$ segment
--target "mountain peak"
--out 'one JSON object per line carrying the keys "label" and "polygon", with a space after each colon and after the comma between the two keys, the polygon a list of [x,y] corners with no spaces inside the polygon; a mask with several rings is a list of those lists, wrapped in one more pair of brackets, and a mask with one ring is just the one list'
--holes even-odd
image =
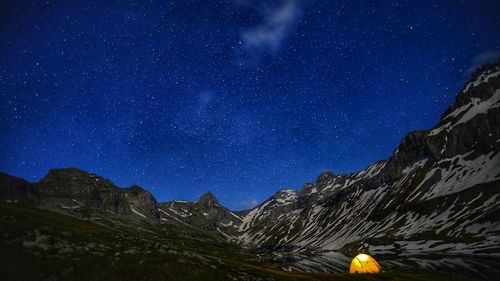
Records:
{"label": "mountain peak", "polygon": [[62,176],[81,175],[88,175],[89,173],[83,170],[76,168],[71,167],[67,168],[54,168],[50,169],[45,177],[50,177],[48,178],[55,176],[57,177]]}
{"label": "mountain peak", "polygon": [[294,202],[295,202],[298,197],[297,191],[293,189],[281,189],[274,194],[273,197],[275,201],[278,205],[288,205]]}
{"label": "mountain peak", "polygon": [[65,182],[65,183],[72,182],[85,182],[89,180],[89,178],[93,178],[95,180],[97,178],[95,174],[91,174],[83,170],[76,168],[56,168],[52,169],[49,169],[48,173],[38,182],[48,184],[48,183]]}
{"label": "mountain peak", "polygon": [[325,171],[318,176],[316,180],[316,184],[321,185],[323,185],[329,182],[334,180],[336,176],[335,175],[333,172],[329,171]]}
{"label": "mountain peak", "polygon": [[146,191],[145,189],[140,186],[136,184],[131,185],[129,188],[128,186],[128,190],[138,192]]}
{"label": "mountain peak", "polygon": [[197,203],[201,205],[203,207],[208,207],[219,203],[216,197],[210,191],[206,191],[197,201]]}

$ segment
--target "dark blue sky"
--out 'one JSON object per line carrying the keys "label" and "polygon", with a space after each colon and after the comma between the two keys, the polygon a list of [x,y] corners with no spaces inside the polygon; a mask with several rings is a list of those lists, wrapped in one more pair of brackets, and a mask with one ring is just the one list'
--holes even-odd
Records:
{"label": "dark blue sky", "polygon": [[215,1],[156,1],[5,1],[0,3],[0,170],[36,182],[52,167],[76,167],[106,176],[122,187],[136,183],[150,190],[161,201],[176,199],[194,199],[210,188],[222,203],[233,209],[245,208],[265,199],[281,187],[300,187],[304,182],[313,181],[320,172],[328,170],[338,173],[354,172],[377,160],[388,158],[407,131],[428,128],[434,125],[466,81],[473,67],[500,55],[500,1],[253,1],[237,0]]}

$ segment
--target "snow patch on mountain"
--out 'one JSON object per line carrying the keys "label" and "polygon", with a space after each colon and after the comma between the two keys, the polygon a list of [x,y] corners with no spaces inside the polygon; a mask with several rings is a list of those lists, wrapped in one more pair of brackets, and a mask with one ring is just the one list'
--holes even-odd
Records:
{"label": "snow patch on mountain", "polygon": [[[452,112],[445,116],[444,120],[454,119],[430,131],[428,135],[431,136],[436,135],[444,131],[449,132],[456,126],[467,122],[476,116],[482,114],[487,114],[488,111],[494,108],[500,107],[500,90],[496,90],[492,96],[488,99],[483,101],[478,98],[471,98],[471,102],[456,109]],[[459,116],[461,117],[457,120],[453,120]]]}

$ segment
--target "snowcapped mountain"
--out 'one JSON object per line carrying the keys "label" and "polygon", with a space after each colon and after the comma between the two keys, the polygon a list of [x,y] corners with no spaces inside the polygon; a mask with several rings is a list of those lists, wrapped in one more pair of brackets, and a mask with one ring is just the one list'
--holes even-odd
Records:
{"label": "snowcapped mountain", "polygon": [[387,160],[378,162],[355,174],[335,175],[329,172],[321,174],[315,183],[304,185],[300,191],[282,190],[248,213],[240,226],[239,242],[248,247],[254,247],[283,258],[288,266],[302,270],[332,270],[360,251],[367,251],[375,255],[392,256],[393,261],[399,257],[437,254],[442,256],[463,255],[481,256],[496,255],[500,254],[500,65],[483,68],[456,98],[456,102],[446,111],[437,125],[430,130],[410,132]]}
{"label": "snowcapped mountain", "polygon": [[[102,211],[99,215],[120,216],[131,219],[165,221],[211,232],[219,238],[235,242],[259,252],[260,258],[279,264],[284,268],[308,271],[340,271],[350,258],[363,250],[381,258],[383,266],[400,265],[410,263],[422,267],[463,266],[463,262],[453,257],[466,256],[475,268],[492,270],[481,257],[497,262],[500,251],[500,64],[482,67],[458,95],[455,102],[443,115],[437,125],[429,130],[409,132],[387,160],[377,162],[356,173],[339,175],[329,172],[321,173],[315,183],[305,184],[300,190],[282,189],[258,206],[245,212],[233,212],[222,206],[211,192],[207,192],[195,202],[177,200],[159,204],[150,193],[137,186],[124,189],[117,187],[107,179],[75,169],[54,169],[38,183],[32,183],[0,173],[0,199],[28,202],[38,207],[81,216],[95,215],[97,209]],[[430,260],[429,254],[443,258]]]}

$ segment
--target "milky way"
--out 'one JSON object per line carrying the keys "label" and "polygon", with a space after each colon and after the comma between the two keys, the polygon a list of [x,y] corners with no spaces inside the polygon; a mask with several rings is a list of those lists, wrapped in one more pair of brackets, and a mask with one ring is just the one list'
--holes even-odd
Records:
{"label": "milky way", "polygon": [[76,167],[105,176],[123,187],[136,183],[148,189],[161,201],[173,199],[194,199],[206,190],[212,190],[224,205],[234,209],[245,208],[265,199],[281,187],[299,188],[304,182],[313,181],[320,172],[330,170],[336,173],[354,172],[377,160],[388,158],[407,131],[431,128],[454,99],[475,66],[495,59],[500,53],[500,1],[417,1],[244,1],[6,1],[0,3],[0,170],[36,182],[51,167]]}

